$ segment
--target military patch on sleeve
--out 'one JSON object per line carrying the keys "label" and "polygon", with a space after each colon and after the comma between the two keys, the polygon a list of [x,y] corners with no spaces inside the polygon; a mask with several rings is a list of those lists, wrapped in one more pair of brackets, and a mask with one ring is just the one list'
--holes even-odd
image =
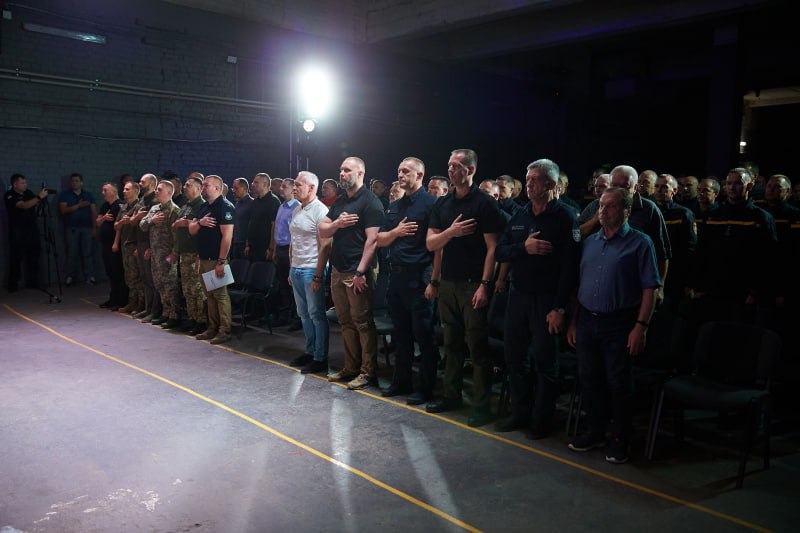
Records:
{"label": "military patch on sleeve", "polygon": [[226,221],[229,221],[233,219],[233,213],[228,211],[226,211],[224,217]]}
{"label": "military patch on sleeve", "polygon": [[572,231],[572,235],[575,242],[580,242],[581,240],[580,230],[579,228],[577,229],[573,229]]}

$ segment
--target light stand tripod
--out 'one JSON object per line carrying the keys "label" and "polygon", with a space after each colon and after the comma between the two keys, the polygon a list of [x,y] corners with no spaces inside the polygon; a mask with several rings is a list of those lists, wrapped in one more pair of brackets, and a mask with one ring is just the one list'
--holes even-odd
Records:
{"label": "light stand tripod", "polygon": [[[49,303],[60,303],[62,300],[62,287],[59,268],[58,251],[52,226],[52,218],[50,210],[51,206],[49,200],[52,195],[48,195],[38,206],[38,215],[42,222],[42,231],[41,235],[44,242],[46,259],[47,283],[39,289],[49,296]],[[55,275],[57,292],[51,292],[50,288],[52,284],[52,266],[55,266]]]}

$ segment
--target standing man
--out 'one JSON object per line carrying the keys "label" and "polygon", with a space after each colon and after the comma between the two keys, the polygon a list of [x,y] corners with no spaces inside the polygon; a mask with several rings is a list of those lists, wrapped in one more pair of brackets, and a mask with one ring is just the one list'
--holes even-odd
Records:
{"label": "standing man", "polygon": [[162,179],[167,179],[173,184],[174,190],[172,201],[180,208],[186,203],[186,199],[183,193],[183,183],[181,179],[175,172],[171,171],[166,171],[162,177]]}
{"label": "standing man", "polygon": [[253,179],[251,188],[255,197],[250,207],[250,215],[248,223],[244,253],[247,258],[254,262],[267,260],[267,256],[271,246],[275,220],[280,206],[280,200],[271,191],[271,177],[265,173],[257,173]]}
{"label": "standing man", "polygon": [[724,184],[727,199],[718,207],[710,211],[698,238],[691,297],[694,301],[697,323],[714,316],[716,320],[753,321],[757,304],[766,305],[775,288],[775,277],[763,274],[764,265],[776,265],[777,239],[775,222],[773,216],[754,205],[748,196],[753,186],[752,178],[747,169],[738,167],[729,171]]}
{"label": "standing man", "polygon": [[186,202],[179,212],[177,220],[172,224],[172,228],[175,233],[175,244],[170,258],[173,263],[178,262],[182,289],[185,301],[189,322],[185,328],[191,336],[198,335],[207,329],[207,322],[205,306],[206,298],[202,280],[196,268],[198,259],[196,238],[189,233],[189,225],[191,221],[196,219],[201,206],[205,203],[201,195],[203,180],[193,175],[186,180],[184,187],[184,195]]}
{"label": "standing man", "polygon": [[5,205],[9,220],[9,264],[7,288],[9,292],[17,292],[22,270],[21,266],[24,259],[25,267],[25,281],[28,288],[39,288],[39,266],[40,244],[35,209],[49,194],[44,186],[37,196],[27,188],[26,178],[21,174],[15,174],[10,177],[12,187],[5,195]]}
{"label": "standing man", "polygon": [[434,254],[427,250],[425,242],[431,215],[436,198],[422,189],[425,167],[422,161],[414,157],[406,157],[398,166],[398,187],[404,192],[403,196],[389,205],[384,223],[377,236],[377,245],[388,249],[390,258],[387,300],[394,328],[396,359],[393,378],[390,386],[382,391],[382,396],[389,397],[410,393],[413,389],[412,367],[414,354],[414,340],[418,342],[421,352],[420,385],[407,399],[408,405],[419,405],[431,399],[435,383],[438,354],[434,341],[431,300],[437,296],[441,264],[441,250]]}
{"label": "standing man", "polygon": [[699,181],[695,176],[690,175],[686,176],[681,176],[677,178],[678,184],[678,190],[675,198],[678,203],[697,213],[698,207],[698,193]]}
{"label": "standing man", "polygon": [[94,275],[94,262],[92,242],[96,232],[94,222],[97,216],[97,208],[93,197],[90,192],[82,190],[83,178],[79,173],[73,173],[70,178],[70,189],[62,192],[59,197],[59,211],[63,218],[65,229],[67,253],[67,276],[64,284],[69,287],[74,283],[77,273],[79,256],[81,261],[84,278],[88,284],[92,285],[96,283]]}
{"label": "standing man", "polygon": [[654,170],[644,170],[639,175],[636,190],[642,198],[644,198],[655,201],[654,196],[655,192],[656,182],[658,175]]}
{"label": "standing man", "polygon": [[521,206],[516,202],[512,196],[515,185],[514,184],[514,178],[508,175],[501,175],[495,180],[498,190],[498,205],[501,210],[507,214],[509,218],[512,217]]}
{"label": "standing man", "polygon": [[321,200],[326,207],[331,207],[337,198],[338,188],[336,181],[332,179],[325,179],[322,185],[321,194]]}
{"label": "standing man", "polygon": [[496,250],[496,259],[500,262],[510,263],[512,283],[505,315],[504,348],[512,407],[511,417],[496,423],[495,430],[503,432],[530,427],[530,437],[537,440],[549,434],[558,391],[557,372],[558,335],[566,329],[566,312],[575,284],[579,254],[580,231],[573,210],[556,198],[560,168],[551,160],[541,159],[528,164],[526,179],[529,204],[515,213],[501,237]]}
{"label": "standing man", "polygon": [[[632,199],[632,205],[629,215],[628,222],[632,227],[645,233],[650,237],[655,247],[660,277],[662,281],[666,279],[669,263],[672,256],[671,245],[664,217],[654,202],[642,197],[636,190],[638,179],[638,173],[635,168],[627,165],[619,165],[610,172],[609,186],[626,188],[629,192]],[[580,225],[581,235],[584,240],[591,234],[601,228],[598,209],[592,218]],[[656,301],[660,302],[663,298],[663,286],[656,291]],[[599,208],[599,199],[596,204]]]}
{"label": "standing man", "polygon": [[172,255],[174,240],[172,225],[177,220],[180,209],[172,201],[174,191],[172,181],[163,180],[157,185],[156,194],[157,202],[140,222],[140,228],[149,234],[152,273],[155,288],[159,295],[163,306],[163,316],[151,319],[151,323],[155,325],[162,325],[166,329],[171,329],[179,325],[180,304],[180,296],[177,277],[177,263]]}
{"label": "standing man", "polygon": [[670,262],[670,275],[664,282],[665,306],[672,311],[676,311],[688,288],[694,253],[697,242],[697,226],[694,215],[691,210],[672,201],[677,191],[677,181],[671,174],[663,174],[656,178],[653,199],[662,213],[666,224],[672,251],[672,258]]}
{"label": "standing man", "polygon": [[[189,223],[189,233],[197,237],[198,271],[201,274],[212,270],[218,278],[224,277],[224,269],[232,243],[234,206],[222,195],[223,181],[219,176],[211,175],[203,180],[202,195],[206,203],[200,206],[196,219]],[[231,303],[226,286],[209,291],[204,287],[208,304],[208,329],[195,337],[199,340],[210,340],[211,344],[220,344],[230,340],[231,322]]]}
{"label": "standing man", "polygon": [[382,204],[374,194],[364,185],[365,165],[363,160],[357,157],[347,157],[341,165],[339,182],[346,194],[339,197],[319,225],[320,238],[333,238],[331,256],[331,290],[338,320],[341,327],[345,351],[345,364],[343,369],[331,375],[328,381],[335,382],[348,381],[347,387],[352,390],[359,390],[371,385],[377,385],[375,362],[377,346],[377,335],[373,312],[373,296],[376,261],[376,243],[378,231],[384,219]]}
{"label": "standing man", "polygon": [[567,337],[570,344],[576,348],[579,364],[579,376],[587,414],[588,432],[575,438],[568,446],[573,451],[582,452],[607,445],[606,431],[610,418],[612,439],[607,449],[606,461],[616,464],[627,463],[632,428],[633,392],[632,359],[643,351],[646,343],[646,334],[655,304],[655,291],[661,284],[653,243],[647,235],[631,227],[627,221],[632,208],[631,194],[627,188],[609,187],[601,197],[599,212],[601,230],[584,240],[579,275],[578,308],[574,309]]}
{"label": "standing man", "polygon": [[452,152],[448,164],[448,174],[452,188],[451,192],[436,203],[432,213],[426,240],[427,249],[434,252],[442,250],[442,273],[438,304],[444,332],[444,344],[446,364],[444,379],[444,398],[428,403],[426,411],[436,413],[456,409],[462,404],[463,366],[468,350],[472,360],[473,372],[473,409],[467,423],[474,427],[488,423],[491,417],[489,402],[491,389],[492,365],[488,345],[487,322],[487,308],[492,292],[496,242],[505,225],[496,201],[478,189],[474,182],[477,165],[477,154],[471,149],[457,149]]}
{"label": "standing man", "polygon": [[306,341],[305,353],[291,362],[291,366],[301,366],[301,373],[328,372],[329,327],[325,306],[325,293],[322,289],[325,268],[330,252],[330,239],[320,239],[318,232],[318,226],[328,213],[328,209],[316,196],[319,180],[315,174],[301,170],[295,181],[295,196],[299,203],[293,213],[290,226],[291,238],[290,258],[291,262],[290,281]]}
{"label": "standing man", "polygon": [[128,304],[119,310],[122,313],[136,314],[144,310],[145,306],[144,286],[142,280],[139,262],[137,258],[137,235],[138,224],[134,224],[133,220],[137,213],[140,188],[138,183],[132,181],[124,183],[123,196],[126,204],[121,208],[114,226],[115,230],[119,232],[125,280],[128,291]]}
{"label": "standing man", "polygon": [[300,324],[292,324],[291,320],[296,320],[296,314],[292,289],[289,283],[291,233],[289,228],[293,211],[300,204],[295,198],[295,185],[293,179],[288,178],[281,181],[279,192],[282,203],[277,211],[270,251],[267,257],[276,263],[276,281],[278,288],[277,303],[278,307],[276,320],[273,325],[279,326],[291,324],[293,332],[302,328]]}
{"label": "standing man", "polygon": [[98,229],[102,255],[105,270],[110,286],[109,299],[99,306],[116,311],[128,302],[128,291],[125,281],[119,232],[115,228],[115,222],[121,209],[117,186],[110,181],[102,185],[101,193],[104,199],[95,221]]}
{"label": "standing man", "polygon": [[427,189],[428,193],[437,198],[444,196],[449,192],[449,183],[448,179],[442,176],[434,176],[430,178]]}
{"label": "standing man", "polygon": [[134,316],[148,324],[154,318],[161,317],[162,307],[160,297],[154,286],[151,264],[149,234],[138,225],[156,202],[156,194],[157,178],[153,173],[143,174],[140,180],[140,198],[136,208],[136,213],[129,221],[135,225],[137,246],[136,253],[143,286],[144,300],[144,311]]}
{"label": "standing man", "polygon": [[231,259],[245,258],[245,249],[253,199],[250,195],[250,187],[248,182],[244,177],[239,177],[233,181],[231,188],[233,194],[235,210],[234,215],[234,227],[233,240],[231,254]]}

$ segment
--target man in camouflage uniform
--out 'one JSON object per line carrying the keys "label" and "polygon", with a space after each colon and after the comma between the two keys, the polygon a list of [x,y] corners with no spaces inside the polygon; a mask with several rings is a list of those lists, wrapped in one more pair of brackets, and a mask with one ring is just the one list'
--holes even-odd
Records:
{"label": "man in camouflage uniform", "polygon": [[115,230],[120,231],[120,244],[122,253],[125,282],[129,290],[128,304],[119,310],[122,313],[137,314],[145,309],[145,301],[143,287],[138,260],[136,254],[137,247],[136,224],[132,222],[132,218],[136,214],[140,189],[139,183],[127,182],[123,189],[123,198],[126,202],[124,208],[119,211],[118,217],[114,225]]}
{"label": "man in camouflage uniform", "polygon": [[158,180],[154,174],[148,173],[142,176],[139,181],[140,189],[140,197],[131,221],[136,227],[137,250],[136,255],[139,266],[140,276],[142,284],[145,303],[144,310],[135,316],[145,323],[149,323],[154,318],[160,317],[162,313],[162,305],[160,297],[154,285],[151,266],[149,232],[143,231],[140,226],[141,221],[156,203],[155,192]]}
{"label": "man in camouflage uniform", "polygon": [[180,209],[172,200],[174,186],[169,180],[161,180],[156,189],[156,204],[152,206],[146,216],[141,220],[139,225],[142,230],[149,233],[151,266],[155,288],[160,296],[163,307],[163,316],[151,319],[151,323],[155,325],[161,325],[166,329],[171,329],[179,325],[179,291],[177,277],[177,264],[171,260],[171,254],[173,250],[174,240],[172,225],[177,220]]}
{"label": "man in camouflage uniform", "polygon": [[172,227],[175,234],[175,242],[171,256],[174,262],[178,258],[182,290],[186,303],[187,314],[190,320],[187,331],[191,335],[197,335],[207,329],[207,316],[205,308],[206,298],[200,275],[195,268],[198,257],[195,238],[188,231],[189,222],[195,219],[201,205],[205,203],[201,195],[202,185],[202,175],[194,172],[187,180],[183,187],[183,193],[186,202],[179,212],[177,220],[173,223]]}

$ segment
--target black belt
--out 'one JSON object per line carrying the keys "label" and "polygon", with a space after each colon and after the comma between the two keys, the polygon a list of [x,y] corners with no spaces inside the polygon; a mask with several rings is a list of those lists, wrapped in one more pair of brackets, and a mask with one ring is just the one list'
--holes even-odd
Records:
{"label": "black belt", "polygon": [[616,318],[628,316],[633,315],[638,313],[640,307],[633,307],[625,309],[605,312],[598,312],[592,311],[588,309],[581,305],[581,310],[589,314],[594,317],[601,318]]}
{"label": "black belt", "polygon": [[277,248],[280,249],[288,249],[290,246],[290,244],[286,244],[288,245],[277,245]]}

